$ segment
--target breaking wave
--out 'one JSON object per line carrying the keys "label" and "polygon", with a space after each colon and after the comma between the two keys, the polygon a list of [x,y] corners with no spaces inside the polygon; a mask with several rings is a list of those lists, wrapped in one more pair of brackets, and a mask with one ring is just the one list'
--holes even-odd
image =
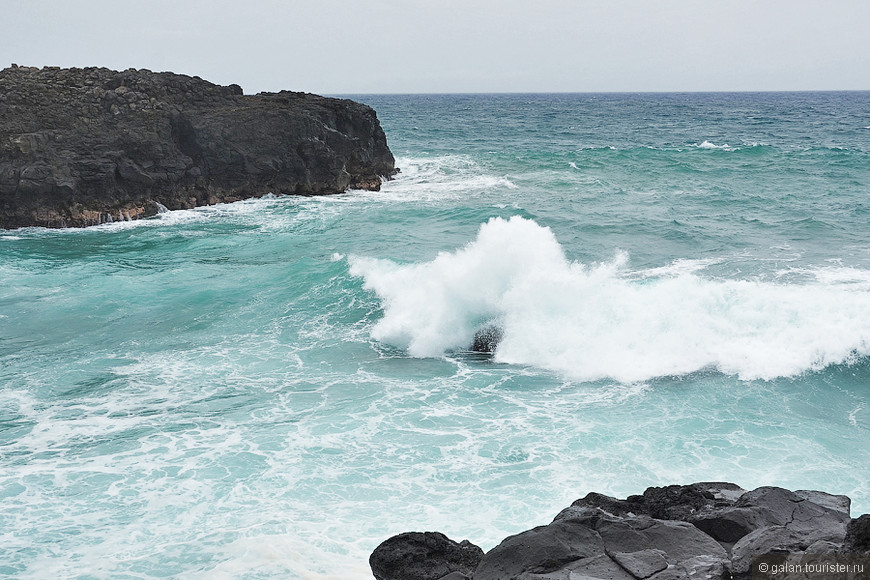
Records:
{"label": "breaking wave", "polygon": [[517,216],[508,219],[494,218],[481,225],[476,239],[458,250],[441,253],[431,262],[403,265],[387,260],[350,256],[350,274],[364,278],[364,286],[380,298],[384,316],[372,328],[372,338],[401,347],[414,357],[435,357],[470,347],[476,330],[495,323],[503,332],[494,354],[495,361],[544,368],[577,380],[613,379],[627,383],[712,369],[747,380],[792,376],[870,355],[870,292],[865,284],[851,284],[854,273],[843,279],[827,271],[813,281],[789,284],[704,277],[698,268],[662,268],[657,271],[631,272],[626,253],[604,263],[584,264],[568,260],[551,229]]}

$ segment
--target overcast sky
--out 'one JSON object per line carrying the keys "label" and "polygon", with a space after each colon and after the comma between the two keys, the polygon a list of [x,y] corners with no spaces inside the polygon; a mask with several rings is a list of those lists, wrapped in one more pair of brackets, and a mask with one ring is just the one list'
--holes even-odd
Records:
{"label": "overcast sky", "polygon": [[143,68],[197,75],[220,84],[239,83],[247,93],[285,89],[328,94],[375,93],[802,90],[870,90],[870,0],[237,0],[153,0],[134,2],[122,0],[0,0],[0,68],[13,63],[32,66],[104,66],[116,69]]}

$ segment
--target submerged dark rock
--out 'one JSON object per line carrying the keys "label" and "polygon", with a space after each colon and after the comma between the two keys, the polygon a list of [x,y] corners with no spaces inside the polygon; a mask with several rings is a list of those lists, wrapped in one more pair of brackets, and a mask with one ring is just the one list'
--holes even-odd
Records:
{"label": "submerged dark rock", "polygon": [[269,193],[312,195],[342,192],[350,188],[379,190],[382,178],[395,174],[394,160],[374,110],[353,101],[287,91],[246,96],[238,85],[219,86],[196,77],[131,69],[121,72],[100,68],[71,69],[14,67],[0,70],[0,228],[82,226],[154,215],[160,207],[179,209],[261,196]]}
{"label": "submerged dark rock", "polygon": [[[750,579],[752,559],[761,556],[781,559],[786,555],[794,561],[826,555],[867,552],[869,543],[870,515],[850,520],[850,498],[814,491],[791,491],[771,486],[747,491],[732,483],[702,483],[649,488],[642,494],[619,499],[592,492],[559,513],[552,523],[509,537],[484,555],[474,570],[461,573],[471,580],[571,580],[576,578],[621,580]],[[433,551],[422,561],[416,550],[411,558],[420,578],[444,579],[445,565],[442,556]],[[393,544],[392,559],[402,561],[401,546]],[[400,576],[380,575],[374,574],[380,580],[399,580]]]}

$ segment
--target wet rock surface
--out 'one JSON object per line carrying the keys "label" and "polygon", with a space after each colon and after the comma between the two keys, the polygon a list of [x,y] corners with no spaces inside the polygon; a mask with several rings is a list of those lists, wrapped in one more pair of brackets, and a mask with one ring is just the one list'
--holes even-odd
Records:
{"label": "wet rock surface", "polygon": [[370,566],[376,579],[381,580],[439,580],[448,576],[459,578],[465,577],[475,569],[483,556],[483,551],[466,540],[462,542],[456,542],[437,532],[410,532],[397,535],[380,544],[370,557]]}
{"label": "wet rock surface", "polygon": [[120,72],[102,68],[74,69],[14,67],[0,70],[0,229],[29,226],[72,227],[145,217],[157,213],[160,207],[181,209],[260,196],[270,193],[312,195],[342,192],[350,188],[379,190],[382,178],[395,174],[394,160],[374,110],[352,101],[286,91],[245,96],[238,85],[218,86],[197,77],[132,69]]}
{"label": "wet rock surface", "polygon": [[[434,550],[421,559],[419,551],[408,550],[407,559],[400,544],[391,544],[392,559],[413,561],[419,577],[437,580],[542,580],[608,579],[612,580],[749,579],[753,557],[788,554],[798,556],[862,553],[867,550],[868,515],[850,519],[850,498],[817,491],[792,491],[776,487],[761,487],[749,492],[732,483],[702,483],[649,488],[643,494],[620,499],[592,492],[559,513],[552,523],[509,537],[484,555],[474,569],[447,569],[442,557]],[[409,576],[393,575],[382,569],[374,572],[377,580],[399,580]],[[377,555],[393,538],[375,550]]]}

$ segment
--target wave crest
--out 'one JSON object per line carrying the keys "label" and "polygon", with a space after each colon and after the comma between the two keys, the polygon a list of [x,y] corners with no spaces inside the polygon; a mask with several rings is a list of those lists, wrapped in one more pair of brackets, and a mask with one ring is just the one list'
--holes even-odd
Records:
{"label": "wave crest", "polygon": [[777,284],[759,281],[710,279],[685,268],[663,269],[661,274],[640,276],[627,270],[628,256],[619,253],[611,262],[589,265],[568,261],[551,230],[533,221],[515,216],[508,220],[495,217],[482,225],[475,240],[453,252],[442,252],[429,263],[402,265],[386,260],[350,257],[351,274],[365,278],[364,287],[378,294],[385,314],[372,328],[372,338],[405,348],[412,357],[431,357],[470,347],[476,330],[495,321],[504,332],[494,354],[496,361],[546,368],[576,380],[614,379],[623,382],[643,381],[659,376],[680,375],[710,368],[745,379],[768,379],[795,375],[870,354],[870,293],[865,288],[834,283]]}

